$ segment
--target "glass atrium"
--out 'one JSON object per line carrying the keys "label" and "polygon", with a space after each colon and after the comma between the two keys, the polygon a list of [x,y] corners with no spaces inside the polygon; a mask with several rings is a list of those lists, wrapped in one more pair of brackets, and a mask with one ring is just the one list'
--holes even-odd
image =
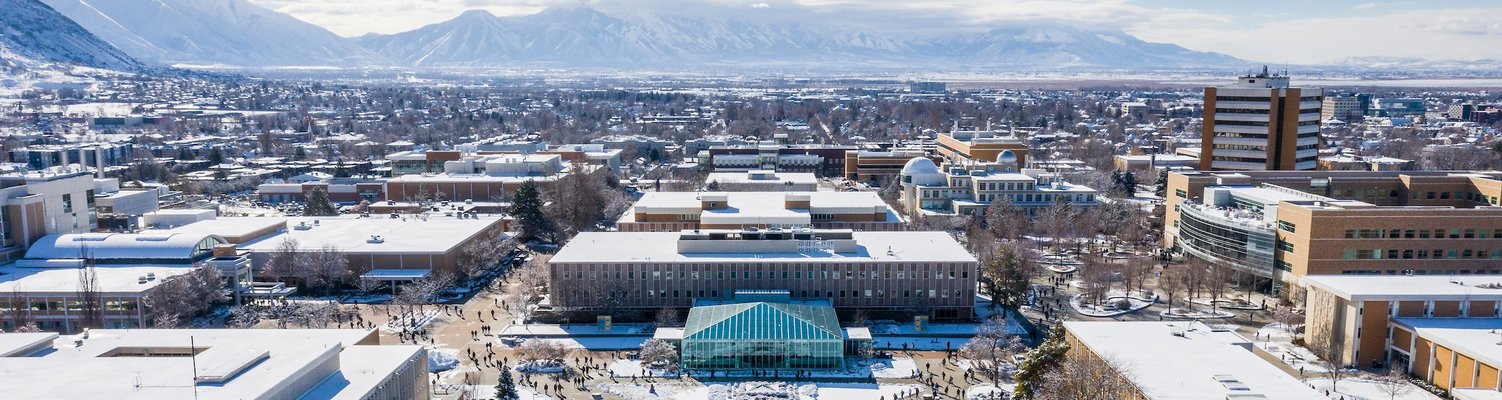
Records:
{"label": "glass atrium", "polygon": [[844,367],[844,335],[832,307],[797,304],[754,302],[694,307],[689,313],[681,342],[682,367],[688,369],[836,369]]}

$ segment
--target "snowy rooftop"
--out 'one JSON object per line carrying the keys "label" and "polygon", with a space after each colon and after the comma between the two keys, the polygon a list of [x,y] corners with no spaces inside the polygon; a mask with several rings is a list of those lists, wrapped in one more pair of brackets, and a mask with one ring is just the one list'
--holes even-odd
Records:
{"label": "snowy rooftop", "polygon": [[680,232],[583,232],[574,238],[550,260],[555,263],[652,261],[657,262],[709,262],[744,261],[755,262],[824,260],[838,262],[869,262],[873,261],[892,262],[908,261],[931,262],[975,262],[976,260],[948,234],[943,232],[924,232],[902,231],[898,232],[851,232],[857,251],[849,253],[838,253],[826,250],[812,250],[795,252],[723,253],[679,253],[678,246]]}
{"label": "snowy rooftop", "polygon": [[[95,329],[77,347],[71,342],[79,336],[66,336],[56,342],[55,350],[30,357],[0,357],[0,376],[12,384],[6,385],[7,396],[18,398],[108,398],[118,400],[139,399],[195,398],[211,399],[235,399],[268,397],[337,399],[363,398],[390,375],[423,349],[418,346],[356,346],[371,333],[363,330],[300,329],[296,330],[220,329],[120,330]],[[309,390],[292,390],[299,393],[277,393],[327,365],[343,366],[317,378]],[[132,356],[120,353],[146,348],[186,354],[191,343],[199,350],[196,357],[176,356]],[[194,384],[196,362],[198,384]]]}
{"label": "snowy rooftop", "polygon": [[200,221],[166,229],[146,230],[142,233],[173,233],[195,235],[215,235],[227,238],[234,238],[253,239],[245,236],[277,226],[283,228],[288,217],[222,217],[213,219]]}
{"label": "snowy rooftop", "polygon": [[1496,329],[1502,329],[1502,320],[1496,319],[1424,318],[1403,318],[1395,320],[1397,324],[1411,328],[1421,337],[1491,365],[1502,365],[1502,339],[1502,335],[1496,334]]}
{"label": "snowy rooftop", "polygon": [[[22,268],[13,263],[0,266],[0,292],[6,293],[19,292],[29,295],[53,294],[71,296],[76,296],[79,289],[79,270],[73,267],[55,268]],[[153,266],[101,265],[94,268],[101,293],[107,295],[133,296],[155,287],[167,278],[192,272],[192,265]],[[142,283],[139,278],[154,273],[155,278]]]}
{"label": "snowy rooftop", "polygon": [[763,179],[753,179],[748,172],[715,172],[707,174],[704,182],[718,182],[722,184],[759,183],[763,184],[768,183],[783,183],[790,182],[794,184],[815,184],[819,181],[815,174],[811,173],[800,173],[778,172],[771,174],[765,174]]}
{"label": "snowy rooftop", "polygon": [[[701,222],[714,224],[717,218],[734,217],[754,218],[758,217],[779,218],[789,217],[801,220],[804,225],[810,222],[809,214],[871,214],[879,211],[887,214],[886,222],[902,222],[901,217],[894,211],[874,192],[716,192],[727,198],[728,208],[702,211]],[[627,222],[634,221],[637,211],[649,214],[674,213],[698,213],[702,208],[702,193],[690,192],[647,192],[637,201],[630,211],[624,214],[620,221]],[[792,211],[784,207],[790,193],[794,193],[809,202],[809,208]]]}
{"label": "snowy rooftop", "polygon": [[1305,283],[1329,292],[1346,299],[1391,300],[1442,300],[1451,299],[1458,300],[1468,298],[1472,300],[1502,300],[1502,288],[1495,289],[1482,287],[1491,284],[1502,285],[1502,276],[1478,275],[1442,276],[1438,275],[1416,276],[1366,276],[1344,275],[1310,275],[1302,278]]}
{"label": "snowy rooftop", "polygon": [[[347,253],[443,253],[500,222],[500,218],[483,216],[477,219],[436,216],[423,219],[410,216],[391,218],[380,216],[365,218],[349,215],[336,217],[295,217],[286,219],[287,229],[279,233],[240,244],[240,248],[255,251],[274,251],[286,237],[296,240],[302,250],[313,250],[328,246],[335,247]],[[381,239],[377,244],[372,242],[373,234]],[[232,221],[232,219],[222,219],[217,221]]]}
{"label": "snowy rooftop", "polygon": [[1325,399],[1320,394],[1250,351],[1251,342],[1233,332],[1212,330],[1204,324],[1188,322],[1095,322],[1065,321],[1065,329],[1091,351],[1108,359],[1119,369],[1125,369],[1130,381],[1149,398],[1157,400],[1227,398],[1234,394],[1259,394],[1270,399]]}

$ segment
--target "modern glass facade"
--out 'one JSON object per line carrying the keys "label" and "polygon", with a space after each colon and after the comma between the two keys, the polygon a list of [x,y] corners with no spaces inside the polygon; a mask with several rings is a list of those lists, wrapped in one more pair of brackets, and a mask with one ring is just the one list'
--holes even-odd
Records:
{"label": "modern glass facade", "polygon": [[688,369],[836,369],[844,367],[844,336],[832,307],[794,304],[755,302],[749,303],[695,307],[690,311],[681,342],[682,367]]}
{"label": "modern glass facade", "polygon": [[1221,262],[1236,270],[1272,279],[1278,271],[1274,266],[1274,257],[1276,234],[1272,226],[1234,214],[1243,211],[1231,209],[1208,209],[1204,206],[1185,202],[1181,207],[1178,243],[1183,250],[1195,257],[1214,262]]}

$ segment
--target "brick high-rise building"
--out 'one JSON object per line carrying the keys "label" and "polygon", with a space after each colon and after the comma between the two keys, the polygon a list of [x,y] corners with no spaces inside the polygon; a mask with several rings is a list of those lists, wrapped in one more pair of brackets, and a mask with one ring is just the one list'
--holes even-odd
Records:
{"label": "brick high-rise building", "polygon": [[1203,142],[1200,159],[1200,170],[1314,170],[1317,162],[1323,89],[1290,87],[1288,76],[1268,73],[1265,66],[1260,74],[1242,76],[1236,85],[1205,88],[1202,134]]}

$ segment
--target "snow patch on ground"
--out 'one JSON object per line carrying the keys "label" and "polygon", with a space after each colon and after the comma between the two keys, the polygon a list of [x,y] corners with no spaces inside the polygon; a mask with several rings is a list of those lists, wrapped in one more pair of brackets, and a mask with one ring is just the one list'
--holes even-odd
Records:
{"label": "snow patch on ground", "polygon": [[1011,397],[1012,387],[997,387],[996,385],[988,383],[982,383],[974,385],[967,389],[965,395],[967,400],[999,400]]}
{"label": "snow patch on ground", "polygon": [[877,378],[900,379],[904,379],[916,377],[918,373],[918,368],[915,361],[910,358],[894,358],[892,359],[875,362],[870,365],[870,370],[873,376]]}
{"label": "snow patch on ground", "polygon": [[[1388,394],[1380,390],[1375,380],[1359,378],[1342,379],[1334,386],[1339,391],[1331,390],[1331,381],[1325,378],[1305,379],[1305,381],[1321,393],[1330,390],[1329,397],[1333,399],[1364,400],[1385,400],[1390,398]],[[1404,382],[1408,387],[1408,391],[1391,398],[1397,400],[1440,400],[1440,398],[1415,385]]]}
{"label": "snow patch on ground", "polygon": [[457,351],[450,349],[429,349],[428,353],[429,363],[429,371],[435,373],[449,370],[455,368],[460,364],[460,360],[456,356]]}

